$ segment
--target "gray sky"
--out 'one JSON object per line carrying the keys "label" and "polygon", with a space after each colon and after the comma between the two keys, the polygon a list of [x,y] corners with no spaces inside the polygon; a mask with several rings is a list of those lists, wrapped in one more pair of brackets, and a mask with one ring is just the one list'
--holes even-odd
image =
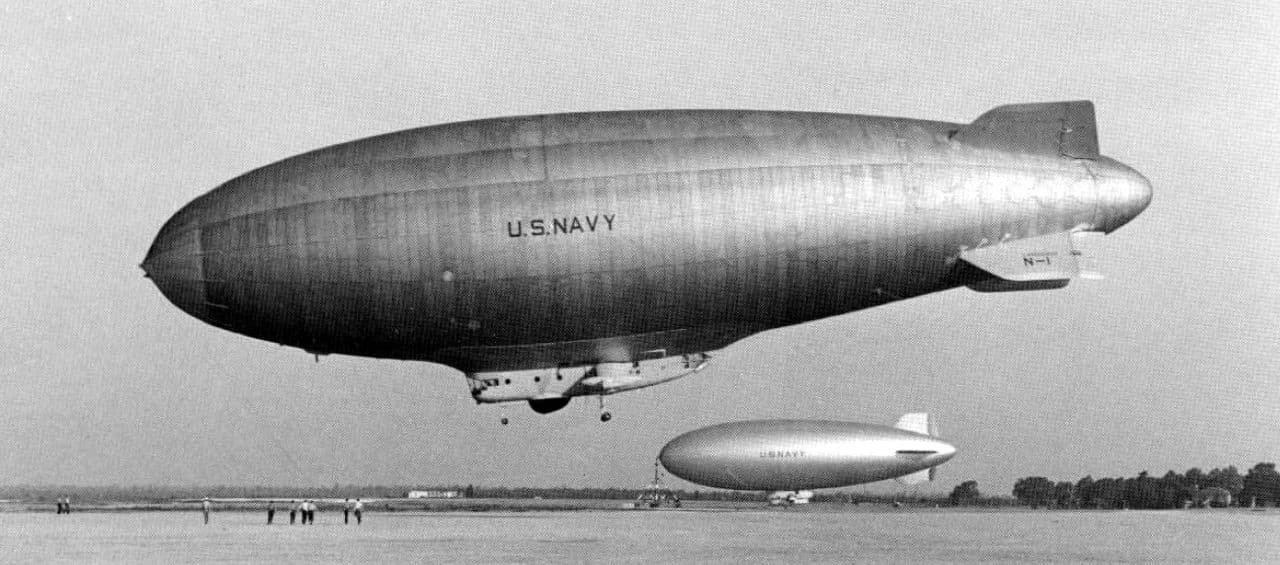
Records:
{"label": "gray sky", "polygon": [[[412,3],[387,11],[265,3],[249,8],[155,4],[103,9],[72,2],[0,6],[0,266],[0,483],[440,484],[625,485],[644,483],[660,446],[679,433],[721,421],[777,417],[824,418],[890,424],[904,411],[934,412],[960,454],[942,468],[939,491],[972,477],[984,492],[1007,493],[1018,476],[1044,475],[1061,480],[1280,460],[1280,285],[1275,284],[1280,246],[1280,9],[1266,3],[1224,6],[1121,3],[957,3],[945,8],[823,4],[698,7],[582,2],[518,7]],[[438,365],[331,356],[315,364],[309,355],[207,326],[170,305],[137,267],[160,225],[187,201],[252,168],[332,143],[423,125],[516,114],[655,108],[734,108],[847,112],[967,122],[1000,103],[1093,99],[1103,151],[1148,175],[1157,190],[1149,210],[1105,241],[1106,278],[1045,292],[982,294],[960,289],[759,335],[727,348],[703,374],[607,399],[615,421],[599,424],[594,399],[578,399],[562,412],[539,417],[522,404],[475,407],[460,373]]]}

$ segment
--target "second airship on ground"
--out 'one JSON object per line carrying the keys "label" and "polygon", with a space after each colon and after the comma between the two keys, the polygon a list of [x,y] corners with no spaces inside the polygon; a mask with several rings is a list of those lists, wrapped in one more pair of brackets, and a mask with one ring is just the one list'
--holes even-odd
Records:
{"label": "second airship on ground", "polygon": [[668,471],[681,478],[703,486],[739,490],[758,490],[800,493],[813,489],[841,487],[896,478],[909,485],[931,479],[933,469],[951,459],[957,450],[951,443],[936,437],[929,415],[922,413],[905,414],[894,427],[840,421],[818,420],[760,420],[725,423],[696,430],[678,436],[663,447],[658,459]]}

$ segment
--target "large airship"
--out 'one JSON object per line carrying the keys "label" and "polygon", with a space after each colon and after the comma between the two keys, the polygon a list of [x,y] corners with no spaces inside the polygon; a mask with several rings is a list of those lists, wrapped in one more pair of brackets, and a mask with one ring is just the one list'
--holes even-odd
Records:
{"label": "large airship", "polygon": [[724,489],[776,491],[770,497],[771,502],[806,503],[813,495],[812,489],[842,487],[896,478],[905,484],[915,484],[932,479],[935,468],[953,457],[956,450],[951,444],[936,437],[936,430],[927,413],[905,414],[894,427],[825,420],[762,420],[724,423],[688,432],[670,441],[660,452],[659,460],[670,473],[697,484]]}
{"label": "large airship", "polygon": [[1081,101],[996,107],[969,124],[825,113],[694,110],[600,112],[497,118],[412,129],[315,150],[248,172],[191,201],[163,225],[141,267],[173,305],[216,327],[319,354],[339,354],[440,363],[462,371],[476,402],[527,401],[539,414],[561,409],[575,396],[610,394],[662,383],[702,369],[712,353],[752,334],[962,286],[989,292],[1057,288],[1081,274],[1080,241],[1124,226],[1148,205],[1152,187],[1138,172],[1098,152],[1092,103]]}

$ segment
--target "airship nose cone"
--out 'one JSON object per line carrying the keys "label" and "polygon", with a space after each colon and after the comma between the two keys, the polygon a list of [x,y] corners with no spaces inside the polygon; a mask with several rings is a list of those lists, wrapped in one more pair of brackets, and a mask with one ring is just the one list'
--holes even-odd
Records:
{"label": "airship nose cone", "polygon": [[200,233],[196,211],[189,205],[176,214],[161,228],[141,265],[146,276],[151,279],[164,296],[176,306],[194,316],[203,319],[206,311],[204,280],[202,272],[202,260],[200,254]]}
{"label": "airship nose cone", "polygon": [[701,462],[708,454],[695,442],[677,438],[677,441],[670,442],[663,447],[658,457],[659,461],[667,471],[679,477],[687,479],[697,474]]}

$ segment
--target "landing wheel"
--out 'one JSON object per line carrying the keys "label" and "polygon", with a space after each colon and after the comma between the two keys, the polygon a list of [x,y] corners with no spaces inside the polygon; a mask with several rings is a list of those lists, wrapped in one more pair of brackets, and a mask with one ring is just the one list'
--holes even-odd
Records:
{"label": "landing wheel", "polygon": [[509,424],[509,420],[507,417],[503,417],[499,420],[503,426],[505,426]]}
{"label": "landing wheel", "polygon": [[600,420],[602,422],[607,422],[611,420],[612,416],[609,411],[605,410],[604,403],[604,395],[598,396],[599,403],[599,407],[601,411]]}

